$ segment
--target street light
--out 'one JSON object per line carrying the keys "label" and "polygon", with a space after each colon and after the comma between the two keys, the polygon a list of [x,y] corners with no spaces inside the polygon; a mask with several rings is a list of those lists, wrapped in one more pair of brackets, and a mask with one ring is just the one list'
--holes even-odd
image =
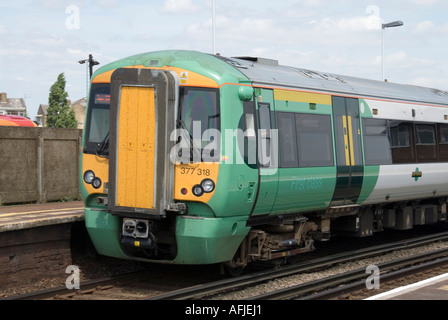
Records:
{"label": "street light", "polygon": [[[90,76],[86,81],[86,97],[88,97],[88,88],[91,77],[92,79],[93,71],[93,66],[101,64],[99,62],[93,59],[93,55],[91,54],[89,54],[89,58],[87,59],[82,60],[78,61],[80,64],[86,64],[86,70],[88,67]],[[89,62],[88,63],[88,64],[85,63]],[[87,69],[86,72],[87,74]]]}
{"label": "street light", "polygon": [[385,58],[384,51],[385,44],[384,46],[385,40],[384,41],[385,35],[385,29],[387,28],[391,28],[403,26],[405,24],[401,21],[395,21],[390,23],[384,24],[382,24],[382,81],[385,81],[384,62]]}
{"label": "street light", "polygon": [[216,54],[216,1],[214,0],[212,0],[212,48],[213,54]]}
{"label": "street light", "polygon": [[89,70],[90,78],[92,77],[93,71],[93,66],[95,65],[99,65],[100,63],[98,61],[94,60],[92,54],[89,54],[89,58],[88,59],[80,60],[79,63],[81,64],[85,64],[83,63],[89,62],[88,67],[89,65]]}

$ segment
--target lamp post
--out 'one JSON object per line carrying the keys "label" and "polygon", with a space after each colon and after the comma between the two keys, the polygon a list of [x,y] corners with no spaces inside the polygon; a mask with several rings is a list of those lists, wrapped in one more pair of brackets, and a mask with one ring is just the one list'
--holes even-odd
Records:
{"label": "lamp post", "polygon": [[216,1],[214,0],[212,0],[212,48],[213,54],[216,54]]}
{"label": "lamp post", "polygon": [[[89,78],[85,81],[87,82],[86,87],[86,97],[88,97],[88,89],[90,80],[93,74],[93,66],[101,64],[99,62],[93,59],[93,55],[91,54],[89,54],[89,58],[87,59],[82,60],[78,61],[80,64],[86,64],[86,70],[88,67],[89,71]],[[88,63],[88,64],[85,63],[89,62]],[[86,72],[87,74],[87,69]]]}
{"label": "lamp post", "polygon": [[401,21],[395,21],[386,24],[382,24],[382,81],[385,81],[385,68],[384,66],[385,62],[384,46],[385,48],[384,42],[385,44],[385,29],[387,28],[391,28],[403,26],[405,24]]}

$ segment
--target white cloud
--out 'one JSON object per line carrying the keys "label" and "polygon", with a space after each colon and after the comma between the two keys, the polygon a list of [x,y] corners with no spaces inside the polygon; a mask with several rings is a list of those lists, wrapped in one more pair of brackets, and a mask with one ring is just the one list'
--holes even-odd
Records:
{"label": "white cloud", "polygon": [[363,32],[367,30],[380,30],[381,28],[382,20],[378,17],[374,15],[365,17],[361,16],[349,18],[336,19],[330,18],[325,18],[318,21],[314,20],[311,23],[317,31],[322,32],[336,33],[340,31],[351,32],[355,33],[358,32]]}
{"label": "white cloud", "polygon": [[411,84],[424,87],[435,88],[442,90],[447,90],[448,88],[448,80],[445,78],[440,79],[429,76],[425,76],[424,75],[416,77],[410,81]]}
{"label": "white cloud", "polygon": [[427,33],[428,32],[434,29],[435,26],[433,22],[428,20],[426,21],[425,21],[418,23],[415,29],[415,32],[419,34]]}
{"label": "white cloud", "polygon": [[441,3],[441,0],[410,0],[410,2],[416,4],[416,5],[420,5],[429,6]]}
{"label": "white cloud", "polygon": [[0,35],[6,35],[9,31],[6,26],[0,25]]}
{"label": "white cloud", "polygon": [[199,7],[194,4],[192,0],[164,0],[164,3],[162,11],[168,13],[180,13],[184,14],[189,13],[193,13],[198,11]]}

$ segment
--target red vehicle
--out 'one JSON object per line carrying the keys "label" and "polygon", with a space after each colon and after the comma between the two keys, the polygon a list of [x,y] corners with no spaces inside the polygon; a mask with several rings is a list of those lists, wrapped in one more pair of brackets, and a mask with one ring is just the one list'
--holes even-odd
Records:
{"label": "red vehicle", "polygon": [[34,122],[27,118],[22,116],[12,115],[0,115],[0,126],[16,126],[33,127],[37,127],[37,126]]}

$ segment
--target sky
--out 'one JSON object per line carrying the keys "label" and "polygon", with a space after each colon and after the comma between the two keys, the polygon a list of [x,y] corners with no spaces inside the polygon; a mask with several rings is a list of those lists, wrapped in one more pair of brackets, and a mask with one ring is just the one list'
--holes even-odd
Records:
{"label": "sky", "polygon": [[[384,30],[385,56],[385,77],[391,82],[424,86],[448,91],[448,0],[216,0],[216,52],[228,57],[243,56],[255,56],[279,60],[280,64],[324,72],[378,80],[382,80],[382,24],[399,20],[404,22],[404,26]],[[212,53],[212,0],[0,0],[0,92],[6,92],[10,98],[25,98],[29,117],[34,119],[40,104],[47,104],[50,87],[61,73],[65,74],[69,99],[75,101],[86,96],[87,69],[77,61],[85,59],[91,54],[102,66],[121,58],[150,51],[181,49]]]}

